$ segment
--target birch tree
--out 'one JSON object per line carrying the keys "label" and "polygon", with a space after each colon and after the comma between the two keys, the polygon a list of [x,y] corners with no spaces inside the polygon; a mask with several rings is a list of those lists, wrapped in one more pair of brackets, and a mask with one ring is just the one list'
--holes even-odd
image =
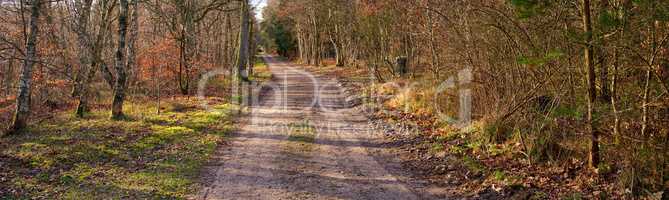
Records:
{"label": "birch tree", "polygon": [[27,41],[25,45],[26,53],[19,80],[19,88],[17,93],[15,114],[11,125],[8,132],[11,134],[15,133],[26,127],[31,110],[31,89],[33,70],[33,66],[35,65],[37,57],[36,46],[39,33],[39,22],[42,0],[32,0],[30,3],[31,10],[29,30],[30,30],[27,37]]}

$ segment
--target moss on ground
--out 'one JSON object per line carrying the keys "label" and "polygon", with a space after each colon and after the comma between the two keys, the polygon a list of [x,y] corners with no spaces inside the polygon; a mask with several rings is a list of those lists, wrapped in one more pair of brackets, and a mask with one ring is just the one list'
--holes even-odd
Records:
{"label": "moss on ground", "polygon": [[34,125],[20,135],[0,138],[0,195],[5,199],[43,198],[55,199],[187,199],[197,188],[197,179],[201,168],[214,152],[218,144],[224,140],[225,134],[232,130],[233,126],[231,119],[235,106],[227,105],[216,106],[214,110],[204,110],[192,105],[192,109],[178,111],[170,110],[157,115],[154,107],[142,102],[126,104],[127,120],[117,121],[110,120],[107,111],[94,112],[82,120],[72,117],[71,112],[56,114],[54,118]]}

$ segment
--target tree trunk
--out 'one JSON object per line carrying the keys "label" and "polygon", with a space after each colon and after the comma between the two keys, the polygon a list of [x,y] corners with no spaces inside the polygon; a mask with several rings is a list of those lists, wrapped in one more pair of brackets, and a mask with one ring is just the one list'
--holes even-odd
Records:
{"label": "tree trunk", "polygon": [[296,23],[297,40],[298,44],[297,43],[298,48],[298,52],[300,61],[304,63],[306,58],[306,52],[304,35],[303,30],[300,23]]}
{"label": "tree trunk", "polygon": [[[14,73],[14,59],[10,58],[7,62],[7,68],[5,72],[6,75],[3,77],[4,81],[3,81],[5,89],[4,88],[5,94],[5,96],[9,96],[11,92],[12,89],[13,91],[13,80],[12,76]],[[11,55],[14,56],[15,56],[16,53],[15,50],[13,50]]]}
{"label": "tree trunk", "polygon": [[226,15],[225,30],[227,34],[225,34],[225,44],[224,48],[225,56],[225,61],[226,67],[229,67],[231,74],[234,74],[235,67],[233,65],[232,67],[233,59],[233,55],[232,46],[234,46],[232,42],[234,37],[232,33],[232,18],[230,14],[226,12]]}
{"label": "tree trunk", "polygon": [[9,128],[8,133],[12,134],[16,133],[27,126],[27,122],[30,114],[31,105],[31,87],[33,67],[36,59],[36,45],[39,32],[39,27],[38,22],[40,14],[40,8],[42,4],[42,0],[32,0],[31,3],[30,30],[26,44],[26,55],[20,76],[18,93],[16,99],[16,109],[12,123]]}
{"label": "tree trunk", "polygon": [[179,41],[179,56],[180,54],[179,67],[177,77],[177,79],[180,91],[182,95],[188,95],[188,87],[189,89],[188,82],[188,67],[187,52],[186,35],[185,30],[181,29],[181,38]]}
{"label": "tree trunk", "polygon": [[[103,23],[98,31],[97,36],[96,42],[89,48],[92,53],[92,59],[87,74],[86,78],[82,82],[83,86],[81,90],[81,94],[79,96],[78,113],[80,109],[84,112],[88,111],[88,99],[90,83],[93,79],[97,70],[99,70],[108,86],[113,89],[114,87],[114,78],[111,72],[108,67],[100,57],[102,49],[103,41],[106,37],[106,33],[105,31],[109,24],[106,22],[101,22]],[[103,21],[107,19],[107,13],[103,17]]]}
{"label": "tree trunk", "polygon": [[248,81],[248,75],[246,69],[248,60],[249,46],[249,33],[250,35],[249,26],[249,15],[248,0],[242,0],[241,4],[242,8],[240,13],[241,27],[239,38],[239,45],[237,65],[238,72],[238,78],[244,81]]}
{"label": "tree trunk", "polygon": [[649,114],[649,110],[648,112],[649,106],[649,97],[650,93],[651,77],[651,66],[648,66],[645,73],[645,78],[644,76],[645,83],[642,96],[642,120],[641,135],[645,137],[646,137],[648,132]]}
{"label": "tree trunk", "polygon": [[[613,59],[611,87],[611,92],[610,96],[611,104],[614,120],[613,128],[614,140],[615,144],[620,144],[621,140],[621,122],[619,114],[618,105],[618,82],[619,70],[621,63],[619,56],[620,50],[616,47],[613,52]],[[628,0],[624,0],[617,3],[623,8],[617,11],[617,17],[623,24],[620,30],[621,30],[617,38],[617,42],[616,44],[620,45],[620,42],[624,42],[627,27],[626,16],[626,11],[628,10],[630,1]]]}
{"label": "tree trunk", "polygon": [[75,115],[80,118],[84,117],[84,114],[89,111],[88,104],[89,87],[88,85],[94,77],[97,65],[96,61],[94,60],[90,63],[89,70],[88,69],[87,75],[83,81],[84,85],[81,89],[81,93],[80,93],[76,111],[75,110]]}
{"label": "tree trunk", "polygon": [[119,0],[120,2],[119,15],[118,19],[119,23],[118,36],[118,46],[116,51],[115,60],[116,77],[116,81],[114,85],[114,90],[112,106],[112,119],[122,119],[124,116],[123,109],[123,105],[125,100],[127,84],[127,78],[126,73],[127,67],[125,61],[126,39],[128,23],[128,0]]}
{"label": "tree trunk", "polygon": [[333,31],[329,28],[327,28],[327,32],[329,39],[330,42],[335,52],[335,66],[339,67],[344,66],[343,59],[343,53],[341,49],[341,40],[339,37],[339,25],[334,20],[333,13],[332,9],[328,9],[328,18],[331,24],[327,26],[333,26],[331,27],[335,30]]}
{"label": "tree trunk", "polygon": [[595,128],[593,116],[594,114],[594,108],[596,101],[595,71],[593,60],[594,49],[593,44],[591,14],[591,7],[590,0],[583,0],[583,11],[582,15],[583,19],[584,31],[586,35],[586,44],[584,56],[587,83],[587,94],[588,106],[587,110],[588,114],[587,119],[587,130],[591,136],[591,146],[589,154],[589,166],[596,169],[599,164],[599,137],[597,131],[593,129]]}
{"label": "tree trunk", "polygon": [[248,71],[247,73],[247,77],[252,77],[254,72],[253,71],[254,66],[255,50],[255,45],[254,38],[255,38],[253,29],[254,25],[253,21],[252,21],[249,16],[249,25],[248,23],[249,29],[248,27],[249,33],[248,41],[249,49],[248,47],[247,66]]}
{"label": "tree trunk", "polygon": [[318,66],[320,65],[320,54],[321,56],[320,47],[320,35],[318,30],[318,26],[315,11],[312,15],[311,19],[313,35],[312,42],[312,47],[313,65]]}
{"label": "tree trunk", "polygon": [[92,3],[92,0],[84,0],[82,1],[76,1],[78,11],[77,22],[77,33],[79,45],[79,50],[80,70],[84,72],[79,73],[82,77],[79,79],[87,79],[85,80],[74,81],[76,85],[72,95],[79,96],[79,101],[74,115],[78,117],[83,117],[87,107],[87,86],[89,74],[93,74],[93,70],[91,55],[92,55],[91,38],[88,33],[89,29],[89,25],[90,11]]}
{"label": "tree trunk", "polygon": [[99,65],[103,78],[110,88],[114,89],[115,83],[116,83],[116,79],[113,75],[109,67],[104,61],[98,60],[96,61],[100,62]]}
{"label": "tree trunk", "polygon": [[610,98],[613,116],[614,118],[613,132],[616,144],[620,144],[620,118],[618,114],[617,101],[617,86],[618,72],[619,64],[618,51],[616,48],[613,53],[613,67],[611,85],[611,94]]}

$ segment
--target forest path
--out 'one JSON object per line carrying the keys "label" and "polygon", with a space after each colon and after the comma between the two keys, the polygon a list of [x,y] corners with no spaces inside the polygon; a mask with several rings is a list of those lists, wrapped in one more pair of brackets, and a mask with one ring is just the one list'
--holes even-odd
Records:
{"label": "forest path", "polygon": [[230,144],[220,149],[212,165],[208,167],[203,181],[208,185],[199,193],[198,199],[385,199],[426,199],[403,181],[406,179],[398,163],[379,157],[387,150],[380,145],[380,135],[374,134],[363,115],[347,107],[344,102],[343,89],[338,86],[335,80],[318,77],[269,56],[263,56],[274,76],[271,82],[265,85],[258,102],[242,120],[244,124],[232,137]]}

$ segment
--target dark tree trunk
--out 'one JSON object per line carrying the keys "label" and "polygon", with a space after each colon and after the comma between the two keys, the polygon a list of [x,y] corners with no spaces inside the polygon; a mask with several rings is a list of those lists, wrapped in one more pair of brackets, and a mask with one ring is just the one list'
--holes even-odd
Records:
{"label": "dark tree trunk", "polygon": [[254,24],[252,20],[251,21],[249,16],[248,27],[249,34],[248,39],[248,44],[249,46],[248,51],[247,62],[248,68],[247,77],[252,77],[254,72],[253,70],[255,62],[255,46],[254,37],[255,39],[253,28],[254,30]]}
{"label": "dark tree trunk", "polygon": [[127,84],[127,79],[126,72],[127,68],[125,60],[126,37],[127,33],[128,21],[127,23],[128,15],[128,0],[120,0],[119,18],[118,16],[119,26],[118,33],[119,37],[118,40],[118,44],[115,57],[116,81],[114,85],[114,92],[112,106],[112,119],[122,119],[124,116],[123,109],[123,105],[125,100]]}
{"label": "dark tree trunk", "polygon": [[241,19],[241,26],[239,38],[239,45],[237,65],[237,75],[240,79],[244,81],[248,81],[248,75],[246,69],[249,55],[249,33],[250,35],[249,27],[249,23],[248,0],[242,0],[241,5],[242,3],[242,8],[240,13]]}
{"label": "dark tree trunk", "polygon": [[395,70],[399,76],[403,78],[407,76],[408,70],[407,64],[408,60],[407,57],[402,56],[398,56],[395,61],[395,66],[396,64]]}

